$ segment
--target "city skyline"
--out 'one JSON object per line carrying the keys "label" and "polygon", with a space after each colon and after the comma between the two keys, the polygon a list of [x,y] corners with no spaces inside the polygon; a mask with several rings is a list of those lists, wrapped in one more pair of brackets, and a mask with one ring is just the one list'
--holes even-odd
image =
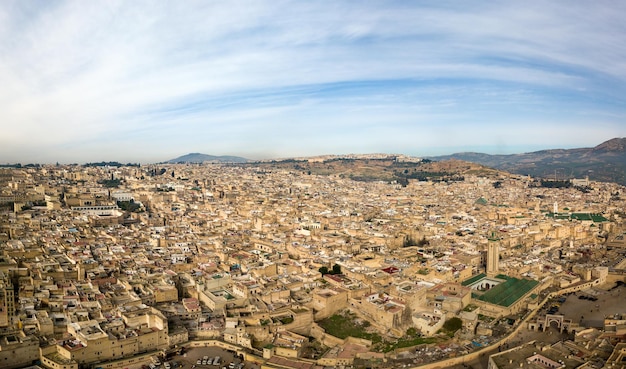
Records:
{"label": "city skyline", "polygon": [[605,1],[588,6],[584,3],[533,1],[521,6],[515,3],[391,2],[239,2],[129,3],[41,2],[33,1],[0,3],[0,121],[4,122],[0,143],[0,163],[61,163],[115,160],[122,162],[161,162],[192,152],[262,159],[332,154],[387,152],[423,157],[465,151],[505,154],[552,148],[592,147],[614,137],[626,137],[626,67],[625,25],[626,5]]}

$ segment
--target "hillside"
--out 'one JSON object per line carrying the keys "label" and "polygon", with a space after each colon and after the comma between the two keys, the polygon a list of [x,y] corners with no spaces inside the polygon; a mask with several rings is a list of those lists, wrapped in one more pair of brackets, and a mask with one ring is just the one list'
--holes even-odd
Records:
{"label": "hillside", "polygon": [[333,175],[364,181],[397,181],[402,183],[408,179],[450,180],[468,174],[478,174],[490,176],[501,175],[500,171],[536,177],[562,180],[587,177],[591,180],[617,183],[626,186],[626,138],[614,138],[591,148],[559,149],[544,150],[528,153],[505,155],[493,155],[473,152],[457,153],[449,155],[433,157],[418,163],[401,162],[394,160],[393,155],[385,159],[376,158],[368,159],[337,158],[321,160],[291,159],[274,161],[252,162],[245,158],[234,156],[215,156],[197,153],[192,153],[167,161],[167,163],[201,163],[205,162],[224,163],[246,163],[267,169],[279,168],[314,174]]}
{"label": "hillside", "polygon": [[305,174],[332,175],[359,181],[395,181],[401,184],[406,184],[408,180],[451,181],[462,180],[463,176],[473,174],[496,178],[504,174],[496,170],[478,164],[456,160],[449,160],[438,162],[427,160],[420,162],[400,162],[391,157],[383,159],[357,159],[339,158],[324,160],[299,160],[291,159],[267,162],[257,162],[248,164],[267,170],[277,169],[290,170]]}
{"label": "hillside", "polygon": [[559,149],[545,150],[521,154],[503,155],[492,155],[472,152],[433,157],[432,160],[445,160],[454,159],[472,162],[513,173],[544,178],[556,178],[560,180],[575,178],[582,178],[589,176],[590,180],[619,183],[626,186],[626,138],[615,138],[591,148]]}

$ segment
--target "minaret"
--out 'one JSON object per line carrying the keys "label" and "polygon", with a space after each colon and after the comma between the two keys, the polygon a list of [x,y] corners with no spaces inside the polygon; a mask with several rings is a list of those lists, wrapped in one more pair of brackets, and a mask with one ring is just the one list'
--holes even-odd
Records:
{"label": "minaret", "polygon": [[500,239],[495,236],[495,232],[492,232],[491,238],[488,238],[487,262],[486,265],[486,274],[489,276],[494,276],[498,274],[499,268],[499,255]]}

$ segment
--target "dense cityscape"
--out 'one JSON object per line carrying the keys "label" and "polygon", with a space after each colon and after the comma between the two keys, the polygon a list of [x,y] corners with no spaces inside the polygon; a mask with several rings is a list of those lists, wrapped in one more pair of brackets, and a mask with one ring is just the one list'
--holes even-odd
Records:
{"label": "dense cityscape", "polygon": [[[275,368],[514,368],[620,368],[626,360],[626,309],[623,305],[626,267],[624,231],[626,200],[623,186],[581,178],[550,182],[494,170],[470,170],[452,179],[412,178],[405,181],[355,180],[337,172],[318,175],[287,160],[287,165],[221,163],[130,165],[36,165],[0,169],[0,363],[5,368],[81,369],[86,368]],[[419,164],[421,159],[381,156],[346,158],[351,164],[379,160]],[[342,158],[310,158],[322,164]],[[203,355],[207,349],[221,350],[219,354]]]}
{"label": "dense cityscape", "polygon": [[0,4],[0,369],[626,369],[626,2],[549,0],[511,1],[353,1],[317,0],[154,1],[6,0]]}

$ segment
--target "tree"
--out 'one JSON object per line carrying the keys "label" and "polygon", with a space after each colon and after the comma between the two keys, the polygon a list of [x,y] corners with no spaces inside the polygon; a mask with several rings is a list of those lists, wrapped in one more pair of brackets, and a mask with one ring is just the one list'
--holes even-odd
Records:
{"label": "tree", "polygon": [[403,243],[403,247],[407,247],[416,246],[417,244],[417,243],[413,238],[411,235],[406,235],[404,238]]}
{"label": "tree", "polygon": [[407,187],[409,183],[408,179],[405,177],[399,177],[397,181],[402,187]]}
{"label": "tree", "polygon": [[340,265],[336,264],[334,264],[332,268],[332,269],[329,270],[328,267],[324,266],[320,267],[318,270],[322,275],[330,274],[331,275],[341,274],[341,269]]}
{"label": "tree", "polygon": [[457,317],[453,317],[446,321],[443,326],[443,329],[449,332],[453,333],[462,328],[462,321],[461,319]]}

